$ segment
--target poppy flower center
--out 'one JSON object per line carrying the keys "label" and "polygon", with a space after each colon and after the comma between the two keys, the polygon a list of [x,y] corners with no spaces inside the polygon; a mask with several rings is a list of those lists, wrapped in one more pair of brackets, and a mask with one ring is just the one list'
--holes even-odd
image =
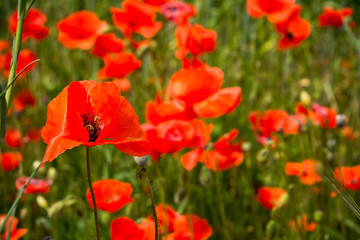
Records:
{"label": "poppy flower center", "polygon": [[286,33],[286,37],[289,39],[294,39],[294,36],[291,32],[287,31]]}
{"label": "poppy flower center", "polygon": [[91,115],[87,114],[82,115],[83,125],[87,130],[89,133],[89,142],[93,142],[97,139],[101,132],[103,128],[103,126],[99,120],[101,119],[96,115],[95,114]]}

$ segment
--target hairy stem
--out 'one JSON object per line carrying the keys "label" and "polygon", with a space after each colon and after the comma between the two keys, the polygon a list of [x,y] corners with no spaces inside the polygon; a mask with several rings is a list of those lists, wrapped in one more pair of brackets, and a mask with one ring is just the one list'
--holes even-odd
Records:
{"label": "hairy stem", "polygon": [[150,180],[147,173],[146,169],[144,168],[143,172],[146,178],[149,189],[151,201],[151,207],[153,214],[154,218],[155,230],[155,240],[158,240],[158,221],[156,212],[155,207],[155,202],[154,195],[151,184]]}
{"label": "hairy stem", "polygon": [[97,213],[97,209],[95,197],[94,191],[92,185],[91,178],[90,163],[90,159],[89,155],[90,150],[89,147],[86,147],[86,154],[87,172],[87,176],[89,187],[91,193],[93,205],[94,215],[96,230],[96,239],[98,240],[100,239],[99,234],[98,218]]}

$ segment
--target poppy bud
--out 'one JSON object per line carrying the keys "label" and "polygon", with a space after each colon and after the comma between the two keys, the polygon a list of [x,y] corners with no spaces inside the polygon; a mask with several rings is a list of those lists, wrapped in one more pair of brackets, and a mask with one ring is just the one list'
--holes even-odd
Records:
{"label": "poppy bud", "polygon": [[65,208],[65,204],[63,200],[55,202],[53,205],[52,204],[48,210],[48,214],[49,218],[52,218],[56,216]]}
{"label": "poppy bud", "polygon": [[266,164],[270,154],[270,151],[266,148],[261,149],[258,153],[257,156],[256,160],[257,159],[258,164],[262,165],[262,166]]}
{"label": "poppy bud", "polygon": [[311,97],[308,92],[304,91],[303,89],[300,93],[300,99],[301,105],[302,103],[305,107],[309,107],[311,104]]}
{"label": "poppy bud", "polygon": [[267,236],[271,239],[275,236],[276,232],[276,222],[272,220],[270,220],[267,224],[266,228],[266,232]]}
{"label": "poppy bud", "polygon": [[321,222],[323,218],[324,213],[322,211],[318,210],[316,212],[315,210],[314,217],[315,221],[317,222]]}
{"label": "poppy bud", "polygon": [[183,188],[178,189],[175,193],[174,198],[174,202],[177,204],[179,204],[185,199],[186,195],[186,190]]}
{"label": "poppy bud", "polygon": [[300,87],[304,87],[303,88],[311,86],[310,85],[310,79],[306,78],[303,78],[299,80],[299,83]]}
{"label": "poppy bud", "polygon": [[209,167],[203,166],[200,171],[199,178],[200,183],[204,186],[209,186],[212,182],[212,176],[208,168]]}
{"label": "poppy bud", "polygon": [[329,151],[333,151],[331,152],[335,151],[337,144],[336,140],[334,139],[328,139],[327,144],[327,149],[328,147]]}
{"label": "poppy bud", "polygon": [[48,208],[48,204],[46,199],[41,195],[38,195],[36,198],[36,203],[42,208],[46,209]]}
{"label": "poppy bud", "polygon": [[48,178],[54,181],[55,180],[57,175],[57,171],[54,167],[50,167],[48,171]]}
{"label": "poppy bud", "polygon": [[27,209],[26,208],[22,208],[20,212],[20,217],[22,220],[26,219],[28,212],[27,214]]}
{"label": "poppy bud", "polygon": [[249,152],[250,151],[252,146],[250,142],[243,142],[242,145],[242,150],[245,152]]}
{"label": "poppy bud", "polygon": [[149,159],[149,156],[147,155],[143,157],[138,157],[134,156],[134,159],[138,166],[143,167],[141,168],[145,168]]}
{"label": "poppy bud", "polygon": [[345,115],[341,114],[337,114],[336,117],[336,123],[337,127],[341,128],[347,125],[348,121],[348,119]]}

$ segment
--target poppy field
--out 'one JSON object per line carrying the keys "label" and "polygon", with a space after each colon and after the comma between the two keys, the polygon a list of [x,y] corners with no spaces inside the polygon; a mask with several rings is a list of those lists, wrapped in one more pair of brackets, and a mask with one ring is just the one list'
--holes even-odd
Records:
{"label": "poppy field", "polygon": [[84,0],[69,1],[1,0],[0,5],[0,130],[1,157],[0,164],[0,240],[66,239],[157,240],[314,239],[360,239],[360,83],[360,4],[355,1],[267,0],[110,0],[106,1]]}

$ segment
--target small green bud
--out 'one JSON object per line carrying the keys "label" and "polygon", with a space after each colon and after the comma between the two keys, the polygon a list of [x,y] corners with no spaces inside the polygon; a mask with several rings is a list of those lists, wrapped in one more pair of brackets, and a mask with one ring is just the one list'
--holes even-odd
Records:
{"label": "small green bud", "polygon": [[266,229],[266,233],[269,238],[273,238],[276,234],[276,222],[272,220],[270,220],[267,224]]}
{"label": "small green bud", "polygon": [[145,168],[148,162],[149,158],[149,156],[147,155],[143,157],[138,157],[134,156],[134,159],[138,166],[143,167],[141,168]]}
{"label": "small green bud", "polygon": [[36,198],[36,203],[42,208],[46,209],[48,208],[48,204],[46,199],[41,195],[38,195]]}
{"label": "small green bud", "polygon": [[318,211],[315,211],[314,216],[315,221],[319,223],[320,222],[323,220],[324,213],[320,210],[316,210]]}

